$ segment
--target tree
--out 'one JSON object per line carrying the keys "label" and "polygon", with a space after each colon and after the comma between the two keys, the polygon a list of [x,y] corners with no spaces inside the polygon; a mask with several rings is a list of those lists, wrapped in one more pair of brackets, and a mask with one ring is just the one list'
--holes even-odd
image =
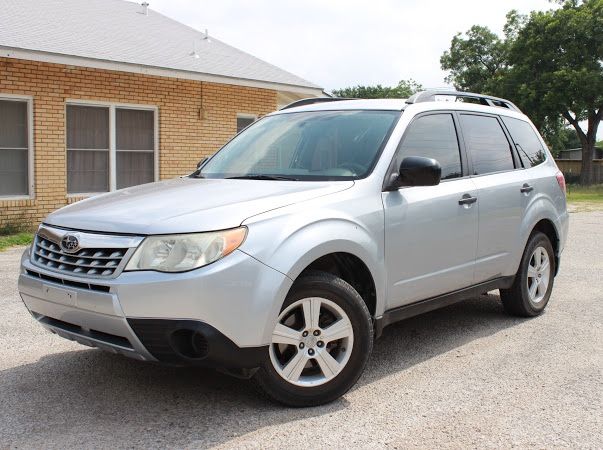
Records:
{"label": "tree", "polygon": [[402,80],[395,86],[391,87],[383,86],[379,84],[374,86],[360,86],[350,87],[333,90],[332,92],[335,96],[345,98],[362,98],[366,99],[383,98],[407,98],[418,91],[424,89],[421,85],[412,79],[407,80]]}
{"label": "tree", "polygon": [[507,68],[507,43],[486,27],[474,25],[464,34],[458,33],[453,37],[450,49],[441,56],[440,61],[442,69],[451,71],[445,79],[446,82],[454,84],[459,89],[480,93],[486,93],[498,90],[499,81],[505,76]]}
{"label": "tree", "polygon": [[[582,152],[581,184],[592,184],[592,157],[598,127],[603,117],[603,0],[560,0],[561,8],[540,12],[533,12],[528,16],[519,15],[516,11],[511,11],[507,16],[504,39],[499,38],[484,27],[473,27],[464,35],[457,35],[453,38],[450,50],[443,54],[441,60],[442,68],[450,71],[449,80],[462,89],[473,89],[510,99],[528,114],[550,142],[554,140],[563,128],[562,118],[574,128],[580,141]],[[579,123],[583,121],[587,122],[586,130]]]}

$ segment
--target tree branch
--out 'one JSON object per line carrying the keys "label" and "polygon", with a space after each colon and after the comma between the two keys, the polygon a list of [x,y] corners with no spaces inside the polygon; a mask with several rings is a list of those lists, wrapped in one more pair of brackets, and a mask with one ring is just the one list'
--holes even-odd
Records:
{"label": "tree branch", "polygon": [[570,111],[563,111],[562,115],[575,129],[581,142],[585,142],[587,141],[587,137],[586,135],[580,126],[578,120],[572,116],[569,112]]}

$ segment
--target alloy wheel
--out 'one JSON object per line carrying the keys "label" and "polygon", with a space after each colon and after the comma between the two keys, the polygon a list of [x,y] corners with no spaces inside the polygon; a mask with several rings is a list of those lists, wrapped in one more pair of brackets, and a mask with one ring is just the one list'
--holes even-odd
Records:
{"label": "alloy wheel", "polygon": [[298,300],[287,307],[279,316],[273,334],[269,352],[272,364],[277,373],[288,382],[297,386],[310,387],[321,385],[335,378],[345,367],[352,352],[354,334],[350,319],[341,307],[332,301],[324,298],[313,297]]}
{"label": "alloy wheel", "polygon": [[548,254],[545,248],[540,246],[533,251],[528,265],[527,284],[528,293],[530,301],[536,304],[540,303],[544,298],[547,292],[551,273],[551,267]]}

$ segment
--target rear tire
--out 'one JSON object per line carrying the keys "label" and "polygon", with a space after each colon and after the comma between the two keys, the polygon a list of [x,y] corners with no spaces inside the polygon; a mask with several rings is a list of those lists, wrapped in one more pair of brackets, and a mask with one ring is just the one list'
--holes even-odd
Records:
{"label": "rear tire", "polygon": [[295,281],[281,309],[269,349],[255,377],[258,384],[269,397],[287,406],[302,407],[315,406],[331,402],[346,393],[357,381],[364,370],[372,349],[373,341],[373,330],[371,316],[364,301],[355,289],[342,279],[326,272],[313,272]]}
{"label": "rear tire", "polygon": [[521,263],[511,288],[500,290],[501,298],[505,311],[512,315],[523,317],[533,317],[542,313],[548,303],[553,287],[555,268],[555,259],[552,245],[548,237],[540,232],[536,232],[531,235],[525,248]]}

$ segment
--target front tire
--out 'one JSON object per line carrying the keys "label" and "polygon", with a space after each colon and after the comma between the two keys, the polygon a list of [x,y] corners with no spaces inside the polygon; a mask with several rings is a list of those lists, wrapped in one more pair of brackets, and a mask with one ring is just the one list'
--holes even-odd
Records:
{"label": "front tire", "polygon": [[363,372],[371,352],[373,343],[373,330],[371,316],[363,299],[353,287],[343,280],[331,274],[322,272],[313,272],[296,280],[281,309],[272,337],[272,342],[262,364],[255,377],[259,385],[272,399],[289,406],[301,407],[321,405],[339,398],[354,385]]}
{"label": "front tire", "polygon": [[510,289],[500,289],[501,298],[504,308],[508,314],[523,317],[533,317],[542,313],[548,303],[552,291],[555,271],[555,261],[553,247],[548,237],[540,232],[535,232],[529,239],[523,254],[520,266],[515,278],[514,283]]}

